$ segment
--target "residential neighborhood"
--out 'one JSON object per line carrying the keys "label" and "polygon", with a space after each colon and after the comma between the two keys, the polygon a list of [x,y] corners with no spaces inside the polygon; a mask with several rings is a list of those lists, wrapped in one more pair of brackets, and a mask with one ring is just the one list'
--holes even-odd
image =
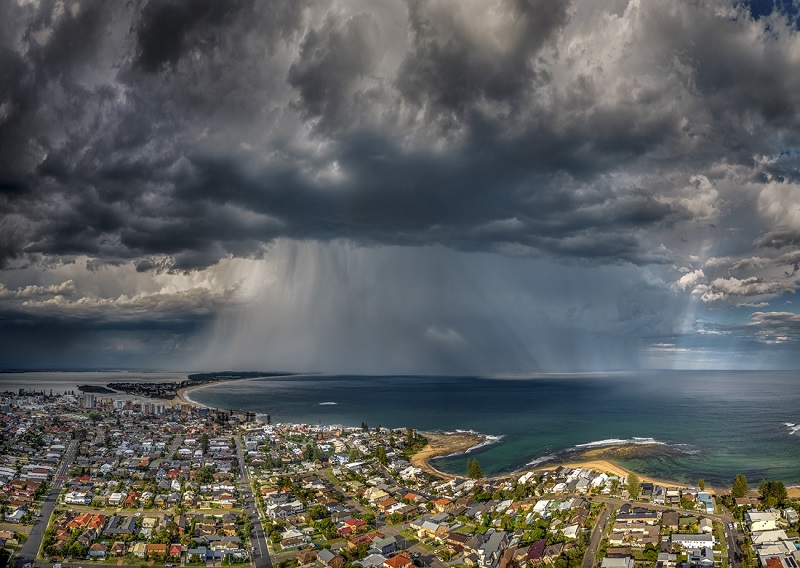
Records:
{"label": "residential neighborhood", "polygon": [[704,489],[653,483],[594,469],[560,466],[493,478],[437,477],[412,464],[410,457],[427,443],[415,430],[325,425],[281,424],[254,420],[254,416],[184,404],[168,405],[113,397],[4,393],[1,408],[0,502],[4,518],[0,538],[4,556],[0,565],[20,561],[41,566],[211,566],[254,565],[260,568],[406,568],[415,567],[538,568],[729,568],[799,568],[797,503],[767,507],[752,495],[727,506]]}

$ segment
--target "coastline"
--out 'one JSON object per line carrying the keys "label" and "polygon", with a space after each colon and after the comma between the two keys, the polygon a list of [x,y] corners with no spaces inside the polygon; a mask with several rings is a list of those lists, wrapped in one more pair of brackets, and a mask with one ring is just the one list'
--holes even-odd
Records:
{"label": "coastline", "polygon": [[[625,478],[631,473],[635,473],[641,482],[651,483],[669,487],[684,489],[690,488],[685,483],[653,477],[630,470],[610,459],[592,459],[590,460],[580,460],[567,463],[561,463],[541,468],[537,468],[543,471],[551,471],[559,467],[567,467],[575,469],[592,469],[601,473],[613,474],[618,477]],[[707,486],[706,489],[709,493],[716,494],[716,489]]]}
{"label": "coastline", "polygon": [[217,381],[210,381],[184,387],[179,389],[174,397],[169,401],[173,405],[184,404],[198,408],[206,408],[205,406],[192,400],[188,395],[190,392],[204,387],[214,385],[224,381],[219,380]]}
{"label": "coastline", "polygon": [[411,456],[412,465],[421,469],[427,473],[447,480],[451,480],[458,476],[439,470],[431,465],[431,460],[437,457],[466,453],[472,448],[486,443],[491,438],[485,435],[469,432],[444,433],[438,432],[420,432],[429,442],[418,452]]}
{"label": "coastline", "polygon": [[[427,473],[449,481],[460,476],[442,471],[434,467],[431,463],[434,458],[454,455],[463,454],[476,447],[481,446],[492,440],[491,436],[469,432],[444,433],[438,432],[420,432],[429,441],[420,451],[410,457],[413,466],[418,467]],[[539,467],[532,468],[531,471],[552,471],[559,467],[567,467],[575,469],[591,469],[601,473],[611,474],[623,478],[627,477],[631,471],[611,459],[596,457],[589,459],[581,459]],[[686,484],[669,480],[665,480],[635,472],[641,481],[672,487],[683,488],[689,488]],[[505,474],[499,476],[487,477],[487,479],[507,479],[515,474]],[[707,487],[709,493],[716,493],[715,488]]]}

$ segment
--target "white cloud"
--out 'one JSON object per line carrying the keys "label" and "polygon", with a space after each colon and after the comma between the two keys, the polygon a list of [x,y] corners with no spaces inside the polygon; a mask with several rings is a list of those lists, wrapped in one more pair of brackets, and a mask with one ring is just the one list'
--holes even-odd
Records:
{"label": "white cloud", "polygon": [[679,280],[674,283],[674,287],[679,290],[684,291],[689,288],[693,288],[701,281],[705,280],[705,275],[702,269],[697,269],[683,275]]}
{"label": "white cloud", "polygon": [[714,302],[723,300],[733,296],[773,296],[786,293],[794,293],[797,287],[794,283],[783,281],[763,281],[756,277],[741,279],[732,277],[728,278],[716,278],[709,284],[698,284],[691,293],[705,302]]}

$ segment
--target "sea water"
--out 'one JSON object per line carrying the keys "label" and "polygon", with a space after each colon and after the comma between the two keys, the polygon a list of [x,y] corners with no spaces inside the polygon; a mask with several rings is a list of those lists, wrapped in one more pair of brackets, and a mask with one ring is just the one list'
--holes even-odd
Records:
{"label": "sea water", "polygon": [[[191,399],[211,407],[240,409],[271,416],[272,421],[361,426],[411,427],[423,431],[471,430],[493,436],[492,443],[471,451],[486,475],[509,473],[543,463],[567,460],[591,448],[638,445],[647,450],[616,459],[623,465],[650,476],[692,483],[703,477],[709,484],[729,485],[737,473],[744,473],[753,485],[765,477],[800,484],[800,375],[796,372],[756,371],[655,371],[622,373],[541,375],[520,378],[429,376],[382,376],[312,375],[232,381],[192,391]],[[446,472],[465,474],[467,455],[437,459],[436,466]]]}

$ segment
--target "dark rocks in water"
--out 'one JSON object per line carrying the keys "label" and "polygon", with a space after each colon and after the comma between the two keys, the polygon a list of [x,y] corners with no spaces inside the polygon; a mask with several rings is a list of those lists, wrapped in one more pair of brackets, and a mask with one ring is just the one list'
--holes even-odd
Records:
{"label": "dark rocks in water", "polygon": [[570,460],[591,461],[589,460],[608,459],[612,460],[617,459],[625,460],[632,459],[652,459],[657,458],[674,457],[687,453],[673,446],[662,444],[625,444],[623,445],[613,445],[596,447],[578,452],[570,456]]}

